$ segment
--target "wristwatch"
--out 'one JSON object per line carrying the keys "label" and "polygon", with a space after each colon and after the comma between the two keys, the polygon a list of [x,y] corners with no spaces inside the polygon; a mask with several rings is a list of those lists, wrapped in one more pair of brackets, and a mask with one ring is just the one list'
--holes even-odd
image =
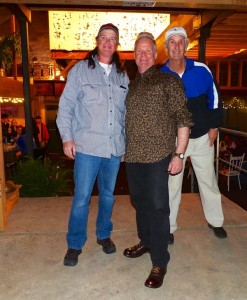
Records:
{"label": "wristwatch", "polygon": [[176,153],[176,152],[172,155],[175,156],[176,156],[180,158],[180,159],[184,159],[184,153]]}

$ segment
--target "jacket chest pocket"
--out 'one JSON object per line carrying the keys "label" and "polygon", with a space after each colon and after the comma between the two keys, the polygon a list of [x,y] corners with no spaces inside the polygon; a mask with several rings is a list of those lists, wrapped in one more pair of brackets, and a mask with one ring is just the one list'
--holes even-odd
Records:
{"label": "jacket chest pocket", "polygon": [[99,102],[102,100],[102,94],[101,90],[102,86],[101,84],[84,84],[82,88],[82,102],[86,104],[86,103]]}

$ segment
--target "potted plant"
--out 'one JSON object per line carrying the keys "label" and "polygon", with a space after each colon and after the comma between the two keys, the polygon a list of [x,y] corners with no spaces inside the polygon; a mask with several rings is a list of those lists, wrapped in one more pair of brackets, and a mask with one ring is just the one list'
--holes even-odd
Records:
{"label": "potted plant", "polygon": [[72,194],[71,189],[69,185],[69,171],[51,163],[50,159],[46,159],[44,163],[41,158],[35,159],[31,157],[27,157],[18,162],[16,172],[13,179],[15,183],[19,184],[21,186],[20,193],[21,197],[44,197],[67,196]]}
{"label": "potted plant", "polygon": [[20,54],[21,52],[21,46],[20,35],[18,32],[7,36],[1,36],[0,39],[0,68],[2,75],[4,75],[6,70],[10,69],[11,68],[13,64],[14,54]]}

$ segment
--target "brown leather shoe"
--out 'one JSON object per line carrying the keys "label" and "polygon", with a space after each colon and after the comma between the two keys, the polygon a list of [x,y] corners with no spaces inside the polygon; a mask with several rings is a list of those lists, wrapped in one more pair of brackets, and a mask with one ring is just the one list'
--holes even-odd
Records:
{"label": "brown leather shoe", "polygon": [[142,256],[144,254],[149,252],[150,250],[150,249],[141,244],[141,241],[140,243],[134,246],[129,248],[126,248],[123,253],[124,256],[131,258],[136,258]]}
{"label": "brown leather shoe", "polygon": [[149,275],[149,276],[145,282],[145,286],[151,288],[158,288],[162,286],[164,277],[166,273],[166,269],[162,269],[158,267],[154,266],[151,271]]}

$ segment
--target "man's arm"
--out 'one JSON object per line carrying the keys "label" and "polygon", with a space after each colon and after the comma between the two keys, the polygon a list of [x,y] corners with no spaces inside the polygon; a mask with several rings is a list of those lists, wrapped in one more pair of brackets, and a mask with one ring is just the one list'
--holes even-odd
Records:
{"label": "man's arm", "polygon": [[[182,127],[178,129],[178,130],[176,153],[185,153],[185,149],[186,150],[189,138],[190,130],[188,127]],[[178,174],[178,173],[182,171],[183,165],[183,160],[177,156],[173,156],[173,157],[168,167],[168,172],[172,175]]]}
{"label": "man's arm", "polygon": [[77,98],[77,93],[78,89],[77,80],[78,77],[74,67],[70,70],[65,87],[62,94],[60,98],[59,105],[56,122],[63,144],[63,148],[65,155],[72,159],[75,159],[76,147],[73,139],[72,126],[72,121],[74,117],[74,110],[76,106]]}
{"label": "man's arm", "polygon": [[209,129],[208,133],[209,139],[209,143],[211,147],[214,145],[214,141],[217,139],[218,135],[218,128],[212,128],[210,129]]}
{"label": "man's arm", "polygon": [[217,106],[213,109],[210,110],[211,114],[211,127],[208,132],[210,146],[212,146],[214,145],[214,141],[217,139],[218,135],[218,127],[220,127],[223,121],[223,104],[221,100],[220,88],[216,80],[214,78],[213,82],[213,86],[215,91],[213,95],[217,95],[218,103],[217,101]]}
{"label": "man's arm", "polygon": [[73,132],[72,123],[75,118],[75,110],[77,106],[78,102],[78,95],[81,85],[81,77],[84,69],[83,64],[84,61],[81,61],[75,64],[68,74],[67,80],[59,101],[59,106],[56,121],[61,137],[63,143],[69,141],[73,140],[74,136],[73,137]]}
{"label": "man's arm", "polygon": [[76,151],[76,147],[74,141],[67,141],[63,143],[63,146],[64,154],[70,158],[73,159],[75,158]]}

